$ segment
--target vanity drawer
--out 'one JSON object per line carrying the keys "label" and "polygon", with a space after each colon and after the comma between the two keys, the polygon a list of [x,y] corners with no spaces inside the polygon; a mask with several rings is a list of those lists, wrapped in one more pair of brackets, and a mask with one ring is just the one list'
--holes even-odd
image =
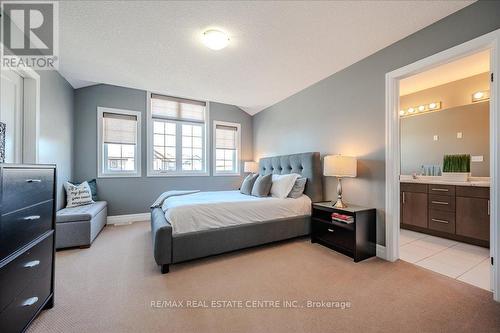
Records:
{"label": "vanity drawer", "polygon": [[31,281],[45,273],[47,268],[51,269],[53,254],[53,234],[51,234],[15,259],[0,269],[0,313],[13,301],[16,296],[20,294],[22,290],[26,288]]}
{"label": "vanity drawer", "polygon": [[31,320],[47,299],[51,293],[51,266],[47,266],[41,274],[31,281],[26,287],[0,314],[0,332],[5,333],[18,333],[22,331]]}
{"label": "vanity drawer", "polygon": [[54,169],[18,168],[3,168],[2,200],[1,211],[2,215],[45,201],[52,199],[53,195],[54,181]]}
{"label": "vanity drawer", "polygon": [[490,195],[490,188],[488,187],[465,186],[464,186],[457,186],[456,192],[456,196],[462,197],[466,197],[479,198],[489,199]]}
{"label": "vanity drawer", "polygon": [[401,182],[400,185],[400,191],[403,192],[408,192],[423,193],[427,193],[428,189],[428,185],[426,184],[409,183],[405,183]]}
{"label": "vanity drawer", "polygon": [[455,213],[451,212],[436,210],[429,210],[429,221],[428,228],[434,230],[444,232],[452,234],[455,234]]}
{"label": "vanity drawer", "polygon": [[46,202],[17,211],[0,217],[0,260],[1,260],[46,232],[52,229],[53,207],[53,199]]}
{"label": "vanity drawer", "polygon": [[455,186],[449,185],[443,185],[429,184],[428,187],[428,193],[431,194],[442,195],[451,196],[455,196]]}
{"label": "vanity drawer", "polygon": [[429,209],[432,210],[437,210],[453,212],[455,211],[455,197],[440,195],[430,194],[429,197]]}

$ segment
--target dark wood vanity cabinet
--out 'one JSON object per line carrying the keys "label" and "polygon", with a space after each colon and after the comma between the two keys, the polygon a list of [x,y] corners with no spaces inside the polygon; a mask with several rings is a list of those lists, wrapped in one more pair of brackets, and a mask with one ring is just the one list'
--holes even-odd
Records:
{"label": "dark wood vanity cabinet", "polygon": [[490,211],[489,192],[489,187],[462,186],[408,183],[400,183],[401,193],[401,228],[412,230],[451,239],[486,247],[489,247],[489,215]]}
{"label": "dark wood vanity cabinet", "polygon": [[401,204],[401,224],[404,225],[414,226],[423,228],[427,228],[428,224],[428,203],[427,184],[406,184],[401,184],[401,196],[400,200]]}

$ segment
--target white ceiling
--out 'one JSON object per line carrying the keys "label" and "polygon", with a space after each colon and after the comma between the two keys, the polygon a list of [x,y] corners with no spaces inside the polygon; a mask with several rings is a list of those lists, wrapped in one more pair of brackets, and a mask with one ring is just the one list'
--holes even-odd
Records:
{"label": "white ceiling", "polygon": [[[426,26],[468,5],[474,1],[275,1],[271,2],[243,1],[187,1],[183,2],[147,1],[67,1],[60,4],[60,72],[75,88],[95,83],[103,83],[148,90],[170,95],[215,101],[237,105],[252,115]],[[231,42],[228,48],[214,52],[202,45],[199,39],[202,31],[209,27],[223,28],[231,35]]]}
{"label": "white ceiling", "polygon": [[401,96],[437,86],[490,71],[490,51],[486,50],[457,60],[446,64],[412,76],[404,79],[400,81],[400,94]]}

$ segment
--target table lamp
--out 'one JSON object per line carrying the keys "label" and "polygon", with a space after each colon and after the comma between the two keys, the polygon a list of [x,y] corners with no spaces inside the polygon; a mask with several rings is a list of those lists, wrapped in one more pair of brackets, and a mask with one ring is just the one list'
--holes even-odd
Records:
{"label": "table lamp", "polygon": [[341,179],[345,177],[356,177],[357,173],[357,160],[355,157],[339,155],[329,155],[324,157],[324,176],[332,176],[338,178],[337,195],[337,200],[334,205],[332,200],[333,207],[340,208],[346,208],[347,206],[342,200],[342,186]]}
{"label": "table lamp", "polygon": [[257,162],[251,161],[246,161],[248,162],[244,162],[244,172],[247,173],[258,173],[258,169],[259,167]]}

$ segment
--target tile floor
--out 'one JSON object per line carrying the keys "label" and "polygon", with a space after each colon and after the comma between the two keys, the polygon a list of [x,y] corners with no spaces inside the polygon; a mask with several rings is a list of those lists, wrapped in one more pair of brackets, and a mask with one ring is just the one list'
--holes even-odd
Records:
{"label": "tile floor", "polygon": [[417,265],[436,272],[476,286],[486,290],[490,290],[490,268],[489,249],[484,248],[455,241],[428,235],[408,230],[400,229],[400,259]]}

